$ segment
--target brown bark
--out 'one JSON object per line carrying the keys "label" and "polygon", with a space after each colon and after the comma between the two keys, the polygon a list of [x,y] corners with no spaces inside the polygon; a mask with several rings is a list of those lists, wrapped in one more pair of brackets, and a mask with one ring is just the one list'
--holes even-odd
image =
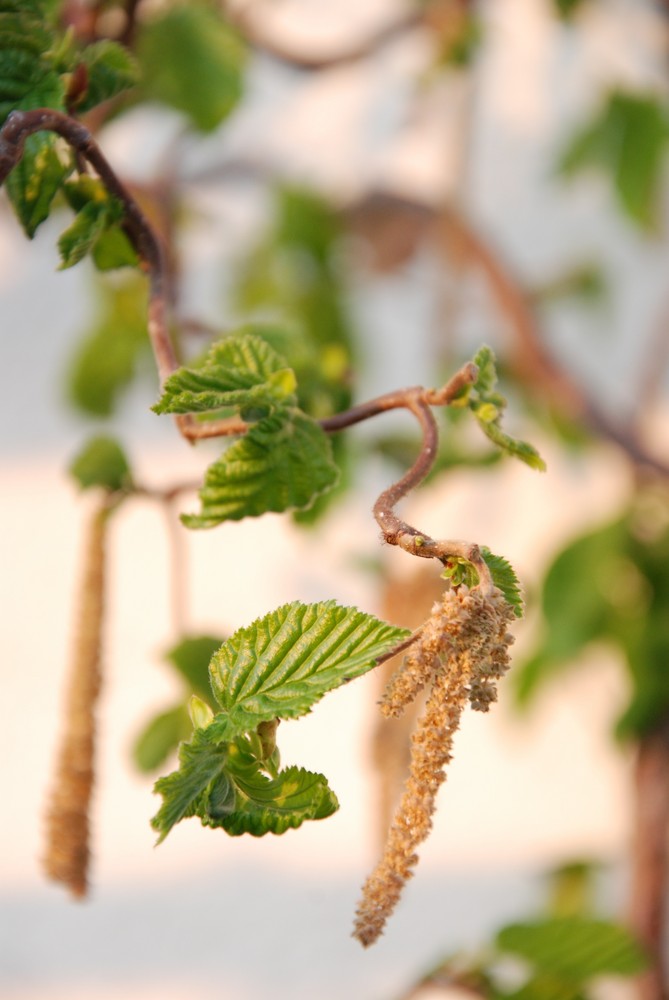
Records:
{"label": "brown bark", "polygon": [[661,728],[644,737],[639,744],[635,766],[635,825],[632,855],[632,875],[629,914],[630,927],[646,950],[649,958],[649,968],[638,980],[640,1000],[665,1000],[669,997],[665,932],[667,915],[667,903],[669,848],[669,719]]}

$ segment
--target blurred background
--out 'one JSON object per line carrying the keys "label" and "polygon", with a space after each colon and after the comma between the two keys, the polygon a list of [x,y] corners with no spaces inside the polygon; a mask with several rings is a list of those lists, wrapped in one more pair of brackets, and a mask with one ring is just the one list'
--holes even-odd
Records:
{"label": "blurred background", "polygon": [[[669,529],[666,389],[669,334],[666,173],[669,7],[642,0],[500,0],[422,4],[256,0],[225,11],[245,50],[238,95],[221,122],[198,119],[196,100],[167,100],[156,67],[180,58],[150,30],[170,8],[148,2],[139,6],[143,98],[116,106],[97,139],[169,245],[185,357],[201,354],[213,334],[253,320],[284,327],[321,374],[309,383],[311,411],[319,416],[405,384],[439,385],[485,342],[498,356],[508,431],[533,442],[548,463],[545,475],[493,454],[476,429],[445,416],[437,471],[403,508],[403,516],[433,536],[477,540],[511,561],[525,588],[527,617],[516,625],[516,662],[490,715],[465,715],[435,823],[413,880],[380,943],[365,953],[349,934],[360,885],[376,860],[394,786],[377,762],[403,758],[378,728],[379,679],[368,676],[328,696],[307,718],[280,726],[281,758],[326,773],[342,804],[336,816],[275,838],[231,838],[186,821],[154,851],[152,781],[172,766],[143,758],[137,742],[153,718],[183,698],[183,684],[164,656],[184,634],[224,636],[286,601],[335,599],[413,627],[430,612],[439,573],[381,545],[370,510],[377,494],[410,465],[420,441],[408,414],[379,416],[336,443],[346,486],[312,518],[270,515],[197,533],[177,528],[176,513],[197,508],[189,492],[167,507],[140,495],[125,503],[112,524],[94,821],[94,862],[90,900],[75,903],[41,874],[45,804],[57,743],[89,496],[80,497],[66,467],[91,432],[111,433],[123,442],[138,482],[155,491],[198,479],[217,445],[186,446],[169,419],[149,412],[159,386],[146,345],[142,282],[128,269],[101,276],[87,261],[58,274],[57,238],[69,218],[63,207],[27,242],[4,202],[0,230],[0,288],[5,370],[1,472],[3,667],[0,990],[6,998],[181,998],[367,1000],[458,995],[437,977],[417,987],[425,972],[456,952],[479,953],[505,925],[550,911],[630,921],[662,974],[664,928],[648,930],[648,912],[663,913],[668,778]],[[634,996],[629,980],[601,981],[588,996]],[[182,61],[194,69],[185,34]]]}

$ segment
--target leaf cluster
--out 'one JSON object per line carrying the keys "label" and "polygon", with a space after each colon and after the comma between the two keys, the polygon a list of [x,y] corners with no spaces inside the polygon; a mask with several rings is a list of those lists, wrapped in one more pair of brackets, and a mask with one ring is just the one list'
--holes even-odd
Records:
{"label": "leaf cluster", "polygon": [[[245,316],[262,318],[265,322],[264,337],[275,350],[287,358],[297,377],[299,406],[311,417],[327,417],[349,407],[352,400],[353,372],[357,365],[354,349],[354,331],[351,323],[340,265],[341,226],[333,210],[319,195],[307,189],[283,185],[275,189],[273,218],[267,230],[238,265],[233,296],[236,304]],[[332,440],[333,456],[342,473],[338,487],[318,498],[310,508],[295,515],[301,523],[313,523],[329,506],[348,482],[347,472],[354,459],[347,435],[338,435]]]}
{"label": "leaf cluster", "polygon": [[[102,40],[83,48],[75,42],[72,35],[62,32],[52,16],[52,5],[42,0],[0,0],[0,126],[11,112],[46,107],[59,111],[86,112],[96,105],[115,96],[137,82],[137,69],[134,59],[123,47],[112,41]],[[58,141],[52,134],[40,132],[27,138],[23,157],[8,178],[7,188],[11,203],[26,234],[32,238],[40,224],[47,218],[54,199],[75,167],[72,154],[63,152]],[[74,78],[79,82],[75,99],[69,92]],[[80,230],[85,228],[85,220],[79,223]]]}
{"label": "leaf cluster", "polygon": [[293,765],[282,770],[274,736],[278,719],[294,719],[308,713],[326,692],[366,672],[408,635],[407,631],[387,624],[357,610],[328,601],[307,606],[298,602],[283,606],[236,633],[214,653],[208,669],[217,714],[195,707],[199,723],[190,741],[180,746],[178,770],[158,780],[154,789],[163,796],[163,804],[152,821],[161,841],[182,818],[197,816],[203,825],[222,828],[232,835],[248,833],[258,837],[270,832],[279,834],[308,820],[327,817],[339,806],[324,776]]}
{"label": "leaf cluster", "polygon": [[545,471],[545,463],[534,447],[526,442],[515,438],[504,431],[501,426],[501,419],[508,402],[496,389],[497,381],[496,361],[493,351],[485,345],[479,349],[473,360],[479,370],[476,382],[463,395],[459,405],[466,405],[473,414],[486,437],[503,452],[517,458],[535,470]]}
{"label": "leaf cluster", "polygon": [[181,368],[166,381],[162,397],[154,407],[155,412],[220,416],[221,412],[236,414],[247,424],[246,433],[232,445],[208,468],[200,494],[201,514],[181,517],[189,528],[210,528],[224,521],[310,506],[318,495],[336,484],[338,472],[332,458],[330,442],[319,424],[298,406],[296,375],[282,357],[254,331],[259,328],[248,327],[213,345],[202,365],[197,368]]}

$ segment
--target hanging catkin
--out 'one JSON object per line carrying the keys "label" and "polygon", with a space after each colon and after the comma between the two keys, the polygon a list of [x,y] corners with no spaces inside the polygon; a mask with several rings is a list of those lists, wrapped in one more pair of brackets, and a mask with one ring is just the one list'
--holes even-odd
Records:
{"label": "hanging catkin", "polygon": [[[441,602],[437,603],[418,640],[405,658],[404,666],[391,680],[381,705],[386,716],[397,716],[425,684],[433,682],[424,712],[412,737],[411,759],[408,779],[389,832],[382,858],[364,885],[355,920],[354,935],[365,947],[375,942],[381,933],[418,861],[416,850],[430,833],[438,789],[446,777],[446,768],[451,759],[454,736],[467,703],[478,709],[486,708],[496,693],[495,682],[508,668],[508,647],[513,640],[507,629],[514,612],[498,589],[487,592],[462,586],[456,590],[447,591]],[[485,706],[481,700],[481,686],[486,690]]]}
{"label": "hanging catkin", "polygon": [[75,897],[82,898],[87,894],[88,881],[90,817],[89,813],[94,780],[95,736],[95,710],[101,682],[101,636],[104,610],[105,546],[106,525],[110,511],[109,503],[105,502],[92,513],[87,529],[74,646],[67,687],[63,729],[47,811],[46,848],[43,865],[48,877],[67,886]]}

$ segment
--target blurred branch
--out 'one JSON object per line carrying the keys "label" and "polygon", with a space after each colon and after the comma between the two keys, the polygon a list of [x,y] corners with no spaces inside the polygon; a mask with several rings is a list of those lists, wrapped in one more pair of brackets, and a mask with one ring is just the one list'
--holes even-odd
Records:
{"label": "blurred branch", "polygon": [[255,0],[250,0],[241,6],[228,2],[224,3],[225,12],[231,22],[251,46],[266,53],[275,59],[303,70],[318,71],[337,67],[360,60],[422,23],[424,19],[424,12],[417,3],[366,38],[340,50],[320,55],[294,48],[290,42],[271,34],[262,20],[262,8],[264,4]]}
{"label": "blurred branch", "polygon": [[666,1000],[668,993],[664,933],[667,905],[666,896],[669,872],[669,720],[662,727],[642,738],[638,746],[634,773],[635,817],[629,919],[630,926],[648,953],[650,964],[648,970],[639,977],[639,1000]]}
{"label": "blurred branch", "polygon": [[555,360],[543,344],[541,327],[530,297],[499,252],[474,229],[464,217],[451,206],[438,209],[389,192],[373,191],[344,209],[342,214],[347,225],[370,242],[378,259],[375,263],[382,270],[391,270],[412,255],[421,243],[432,238],[445,257],[459,256],[466,264],[481,271],[501,314],[505,317],[512,344],[508,355],[510,368],[530,390],[547,398],[573,419],[580,421],[600,436],[617,444],[636,466],[669,476],[669,463],[649,453],[633,431],[616,423],[604,412],[578,380]]}

